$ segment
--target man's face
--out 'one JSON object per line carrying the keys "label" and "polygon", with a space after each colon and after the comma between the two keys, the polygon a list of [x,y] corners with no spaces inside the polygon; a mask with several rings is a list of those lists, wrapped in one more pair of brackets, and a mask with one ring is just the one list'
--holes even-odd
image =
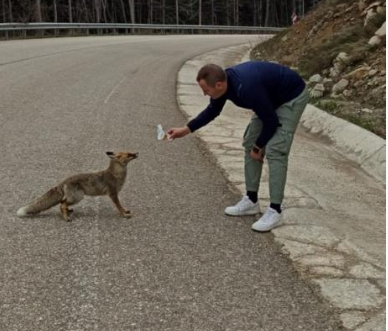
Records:
{"label": "man's face", "polygon": [[207,85],[208,84],[204,81],[206,80],[200,80],[198,83],[202,90],[204,94],[205,95],[209,96],[213,99],[216,99],[220,97],[226,92],[227,88],[227,82],[217,82],[214,87]]}

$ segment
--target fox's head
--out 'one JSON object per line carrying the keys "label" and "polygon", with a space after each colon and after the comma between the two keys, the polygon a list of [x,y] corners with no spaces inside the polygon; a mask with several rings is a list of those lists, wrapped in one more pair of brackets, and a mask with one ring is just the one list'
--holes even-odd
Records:
{"label": "fox's head", "polygon": [[135,159],[138,157],[138,153],[124,152],[106,152],[107,155],[113,160],[114,160],[124,166],[126,166],[130,161]]}

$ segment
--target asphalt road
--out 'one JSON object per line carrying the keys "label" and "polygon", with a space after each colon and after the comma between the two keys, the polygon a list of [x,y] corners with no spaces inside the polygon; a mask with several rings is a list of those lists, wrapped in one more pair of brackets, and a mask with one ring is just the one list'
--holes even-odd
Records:
{"label": "asphalt road", "polygon": [[[251,219],[225,217],[224,207],[236,202],[240,197],[228,189],[228,183],[210,155],[194,135],[171,143],[156,141],[156,125],[160,123],[166,127],[179,126],[187,122],[176,106],[176,72],[186,60],[209,50],[254,41],[258,38],[234,35],[230,36],[160,36],[70,38],[0,42],[0,135],[1,139],[0,244],[0,331],[141,330],[288,330],[339,330],[338,321],[334,311],[299,277],[270,234],[261,235],[250,231]],[[104,169],[109,161],[104,151],[115,151],[128,150],[138,152],[141,156],[130,164],[127,182],[120,196],[123,205],[132,210],[134,216],[130,220],[121,218],[108,198],[87,198],[75,207],[75,222],[65,223],[56,207],[34,218],[20,219],[16,217],[17,209],[41,194],[61,180],[72,174]]]}

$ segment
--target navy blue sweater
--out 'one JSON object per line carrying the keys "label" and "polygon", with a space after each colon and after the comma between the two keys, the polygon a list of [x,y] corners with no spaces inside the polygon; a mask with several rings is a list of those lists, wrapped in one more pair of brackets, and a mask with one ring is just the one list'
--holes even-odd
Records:
{"label": "navy blue sweater", "polygon": [[204,126],[217,117],[221,112],[227,100],[229,100],[239,107],[253,110],[263,122],[263,129],[256,141],[256,145],[261,148],[265,146],[275,133],[277,129],[280,125],[276,111],[281,105],[295,98],[304,91],[305,84],[301,77],[294,71],[284,66],[268,62],[254,61],[249,61],[226,69],[227,79],[227,92],[217,99],[210,98],[210,102],[206,109],[202,111],[199,115],[187,124],[191,132],[193,132]]}

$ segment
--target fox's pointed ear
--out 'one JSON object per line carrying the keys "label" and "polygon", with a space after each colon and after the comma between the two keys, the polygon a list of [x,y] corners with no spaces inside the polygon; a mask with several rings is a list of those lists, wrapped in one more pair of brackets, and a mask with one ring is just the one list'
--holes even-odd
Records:
{"label": "fox's pointed ear", "polygon": [[105,153],[109,156],[109,157],[113,159],[114,157],[114,152],[111,152],[109,151]]}

